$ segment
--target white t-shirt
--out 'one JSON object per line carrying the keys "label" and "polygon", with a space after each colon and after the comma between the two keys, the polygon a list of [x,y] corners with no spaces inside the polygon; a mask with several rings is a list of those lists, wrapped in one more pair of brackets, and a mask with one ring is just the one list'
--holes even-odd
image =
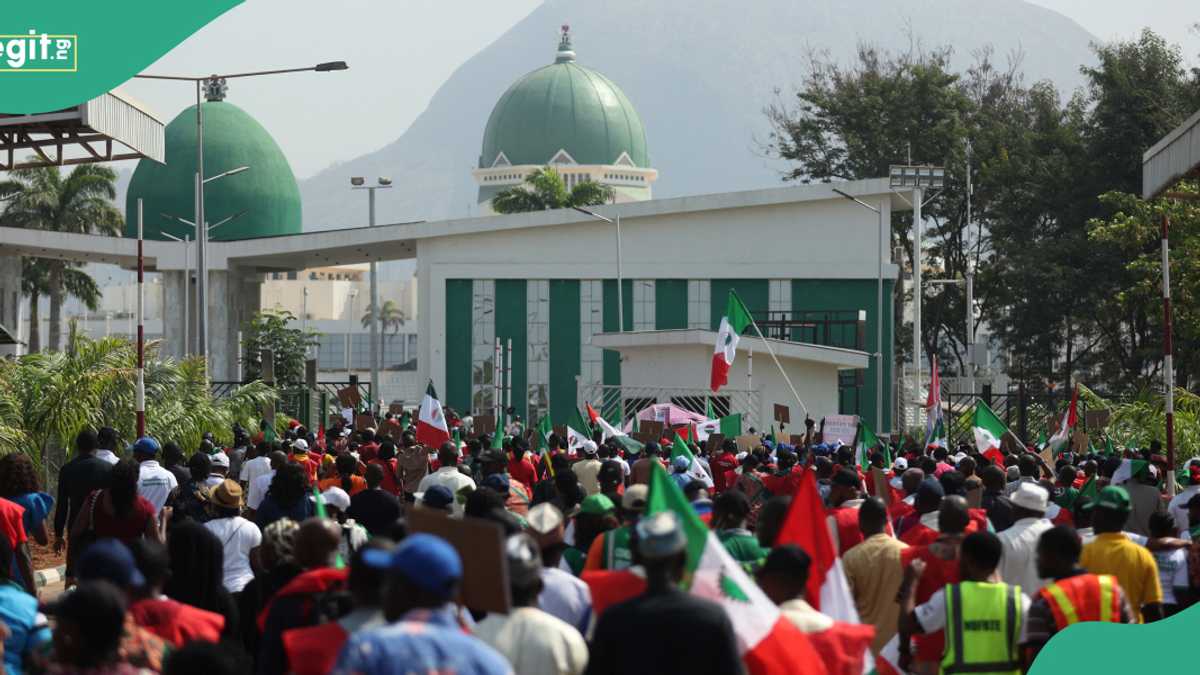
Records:
{"label": "white t-shirt", "polygon": [[208,521],[204,525],[222,542],[224,555],[223,570],[223,583],[230,593],[240,592],[247,583],[254,578],[249,559],[249,551],[261,544],[262,538],[260,530],[253,522],[239,516],[230,518],[220,518]]}
{"label": "white t-shirt", "polygon": [[1188,513],[1187,504],[1196,494],[1200,494],[1200,485],[1193,485],[1186,488],[1179,494],[1172,498],[1168,506],[1167,510],[1175,519],[1175,525],[1182,535],[1188,531],[1190,527],[1188,520]]}
{"label": "white t-shirt", "polygon": [[1175,588],[1189,588],[1187,549],[1179,549],[1152,551],[1153,555],[1157,564],[1164,604],[1174,604],[1178,602],[1174,592]]}
{"label": "white t-shirt", "polygon": [[474,480],[460,471],[455,467],[441,467],[436,471],[422,478],[417,491],[423,493],[437,484],[446,487],[456,497],[453,506],[453,512],[458,515],[463,514],[464,505],[459,502],[458,497],[459,491],[465,488],[472,490],[476,488]]}
{"label": "white t-shirt", "polygon": [[140,462],[139,475],[137,490],[138,494],[151,502],[154,506],[156,515],[160,512],[172,490],[178,486],[178,481],[172,472],[161,467],[157,461],[153,460]]}
{"label": "white t-shirt", "polygon": [[[935,592],[926,603],[916,607],[914,612],[921,627],[925,633],[929,633],[944,629],[946,624],[946,609],[945,590],[943,589]],[[1023,618],[1027,614],[1031,601],[1028,595],[1022,592],[1020,613]],[[1018,644],[1025,642],[1025,621],[1021,621],[1022,630]]]}
{"label": "white t-shirt", "polygon": [[271,481],[275,474],[275,470],[270,470],[265,474],[258,476],[250,483],[247,498],[247,507],[256,511],[261,504],[270,486]]}
{"label": "white t-shirt", "polygon": [[543,611],[533,607],[514,608],[508,615],[491,613],[476,625],[474,635],[500,652],[513,667],[514,672],[524,675],[579,675],[585,670],[589,655],[585,641],[575,628]]}
{"label": "white t-shirt", "polygon": [[94,454],[94,456],[107,462],[110,464],[114,464],[118,463],[119,459],[111,450],[105,449],[97,449]]}
{"label": "white t-shirt", "polygon": [[273,472],[271,471],[269,457],[262,456],[243,462],[239,475],[237,479],[248,486],[252,484],[257,477]]}

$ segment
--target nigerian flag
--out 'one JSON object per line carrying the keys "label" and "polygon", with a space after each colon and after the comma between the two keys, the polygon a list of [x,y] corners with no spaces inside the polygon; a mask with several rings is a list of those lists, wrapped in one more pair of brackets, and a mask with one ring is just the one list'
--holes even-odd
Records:
{"label": "nigerian flag", "polygon": [[1048,441],[1048,439],[1045,430],[1042,430],[1039,435],[1035,443],[1035,445],[1039,450],[1044,449]]}
{"label": "nigerian flag", "polygon": [[572,452],[580,452],[583,450],[585,443],[591,443],[591,428],[584,420],[578,409],[575,409],[567,423],[567,438],[568,450]]}
{"label": "nigerian flag", "polygon": [[739,652],[749,672],[758,675],[783,675],[787,673],[816,672],[821,669],[819,656],[805,638],[731,556],[714,533],[699,518],[681,490],[658,463],[652,463],[645,519],[649,519],[667,511],[676,514],[686,538],[686,559],[683,586],[689,593],[717,604],[726,612],[735,634]]}
{"label": "nigerian flag", "polygon": [[1149,465],[1149,461],[1139,460],[1123,459],[1120,465],[1111,477],[1110,484],[1118,486],[1137,477],[1145,471]]}
{"label": "nigerian flag", "polygon": [[[869,471],[870,457],[872,450],[881,444],[878,438],[866,424],[860,419],[857,436],[856,450],[859,460],[859,466],[865,471]],[[885,445],[885,465],[890,465],[890,460],[886,457],[887,451]]]}
{"label": "nigerian flag", "polygon": [[690,450],[683,438],[676,433],[670,454],[671,463],[678,457],[682,456],[687,458],[689,462],[689,467],[686,474],[692,479],[702,481],[708,488],[712,488],[714,484],[711,478]]}
{"label": "nigerian flag", "polygon": [[977,400],[974,413],[973,430],[977,449],[981,454],[985,454],[990,450],[1000,451],[1002,436],[1008,431],[1007,427],[996,415],[986,403],[981,400]]}

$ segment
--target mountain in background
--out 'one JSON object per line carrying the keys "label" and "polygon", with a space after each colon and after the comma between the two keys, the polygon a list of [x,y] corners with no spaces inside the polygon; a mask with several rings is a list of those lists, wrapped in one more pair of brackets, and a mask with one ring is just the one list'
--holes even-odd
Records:
{"label": "mountain in background", "polygon": [[[499,96],[523,74],[553,62],[560,24],[570,24],[579,63],[602,72],[621,87],[639,111],[645,125],[652,165],[661,173],[653,188],[657,198],[778,186],[784,164],[764,157],[761,146],[770,130],[762,110],[780,96],[789,99],[803,81],[810,54],[816,49],[848,64],[864,41],[892,51],[953,45],[955,68],[966,68],[980,49],[991,48],[1000,65],[1019,53],[1026,82],[1048,79],[1067,92],[1083,83],[1078,66],[1095,62],[1088,43],[1094,39],[1075,22],[1057,13],[1019,0],[914,0],[900,4],[889,0],[753,0],[745,3],[728,0],[549,0],[465,63],[445,82],[409,129],[377,151],[333,166],[301,183],[305,231],[364,226],[367,208],[365,195],[349,189],[348,176],[391,176],[396,188],[378,195],[378,223],[479,215],[471,172],[477,165],[484,125]],[[353,124],[353,105],[369,105],[370,93],[365,91],[361,102],[347,101],[348,124]],[[404,86],[402,79],[377,86]]]}

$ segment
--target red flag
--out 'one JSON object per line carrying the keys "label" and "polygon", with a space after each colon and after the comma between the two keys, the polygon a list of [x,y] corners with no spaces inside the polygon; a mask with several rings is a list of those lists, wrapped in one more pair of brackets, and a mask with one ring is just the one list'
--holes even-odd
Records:
{"label": "red flag", "polygon": [[814,608],[820,610],[821,589],[824,584],[826,575],[837,555],[826,524],[825,509],[817,485],[814,472],[806,470],[776,539],[775,545],[796,544],[806,551],[812,560],[807,585],[808,600]]}

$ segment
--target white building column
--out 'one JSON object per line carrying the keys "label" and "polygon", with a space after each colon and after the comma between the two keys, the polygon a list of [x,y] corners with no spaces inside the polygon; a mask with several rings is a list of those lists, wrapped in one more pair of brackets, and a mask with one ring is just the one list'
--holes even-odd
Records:
{"label": "white building column", "polygon": [[[177,360],[182,360],[186,351],[184,323],[185,319],[185,299],[184,272],[180,270],[165,270],[160,272],[163,297],[161,316],[163,328],[163,344],[161,354]],[[195,306],[189,308],[189,314],[195,312]]]}

